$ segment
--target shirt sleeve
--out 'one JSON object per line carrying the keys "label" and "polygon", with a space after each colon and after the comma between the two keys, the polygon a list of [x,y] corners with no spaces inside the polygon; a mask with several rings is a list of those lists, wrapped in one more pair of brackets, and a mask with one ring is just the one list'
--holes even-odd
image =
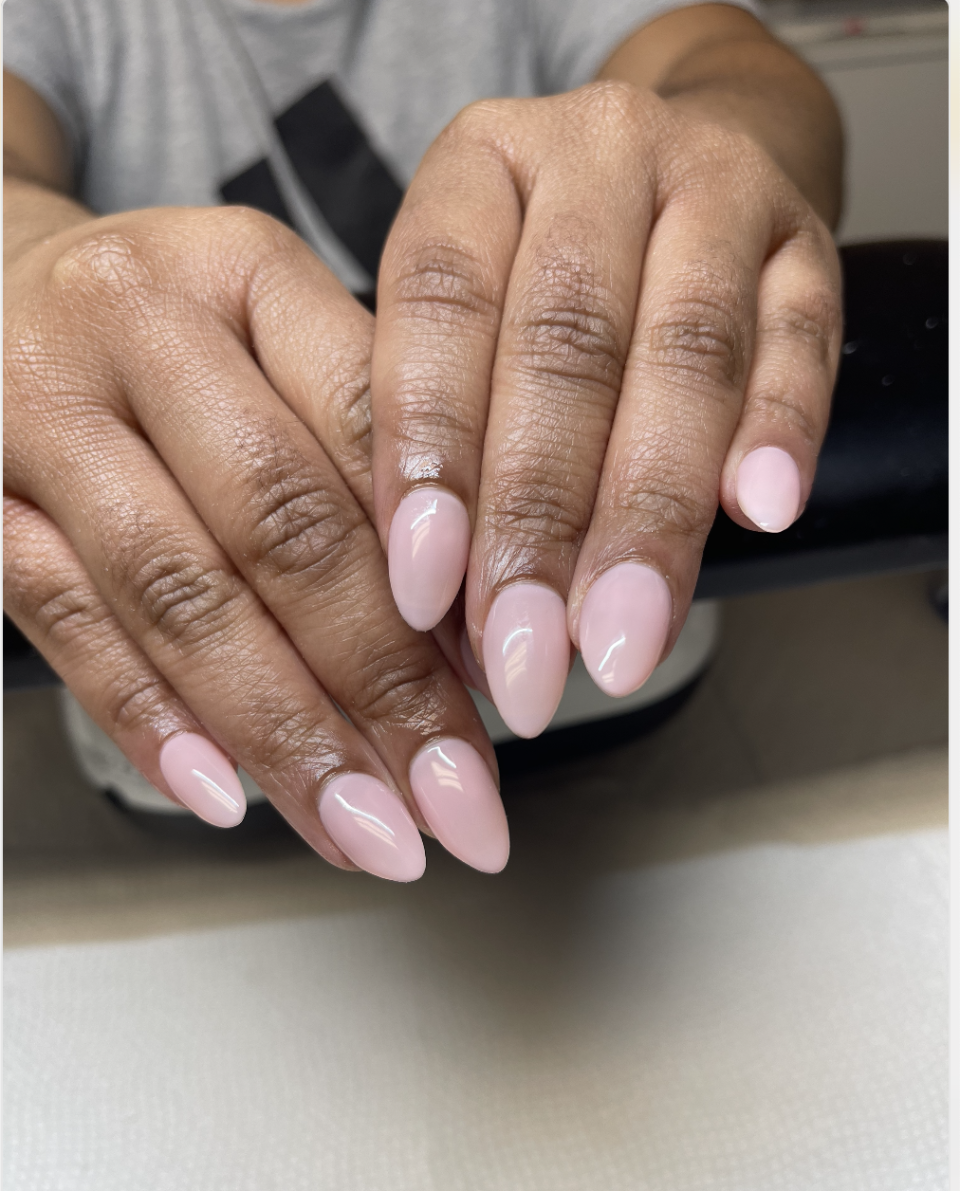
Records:
{"label": "shirt sleeve", "polygon": [[86,136],[86,114],[74,16],[56,0],[6,0],[3,4],[3,68],[18,76],[42,97],[56,116],[67,138],[75,167],[81,159]]}
{"label": "shirt sleeve", "polygon": [[[542,93],[549,94],[571,90],[592,80],[613,51],[636,31],[651,20],[668,12],[704,0],[529,0],[537,42]],[[759,17],[761,13],[756,0],[723,0]]]}

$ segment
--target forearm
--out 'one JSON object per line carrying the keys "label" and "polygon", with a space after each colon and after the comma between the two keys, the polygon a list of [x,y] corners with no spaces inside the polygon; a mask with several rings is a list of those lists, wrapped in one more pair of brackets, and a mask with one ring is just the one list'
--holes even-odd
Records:
{"label": "forearm", "polygon": [[96,216],[85,207],[63,194],[13,173],[5,172],[3,186],[4,268],[13,264],[32,248],[54,235],[71,227],[94,220]]}
{"label": "forearm", "polygon": [[843,137],[839,115],[831,94],[815,73],[744,10],[712,4],[675,11],[652,23],[623,45],[600,72],[600,77],[618,78],[653,90],[672,105],[698,118],[718,123],[748,135],[767,151],[830,227],[836,226],[841,209]]}

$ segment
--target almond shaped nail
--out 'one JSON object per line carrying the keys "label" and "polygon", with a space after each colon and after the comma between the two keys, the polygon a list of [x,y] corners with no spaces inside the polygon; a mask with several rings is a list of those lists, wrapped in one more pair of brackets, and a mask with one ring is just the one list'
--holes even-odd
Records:
{"label": "almond shaped nail", "polygon": [[372,874],[392,881],[409,882],[418,879],[424,873],[426,861],[422,839],[411,817],[400,799],[379,779],[360,773],[347,773],[334,778],[324,789],[319,799],[319,814],[325,828],[338,847],[359,867]]}
{"label": "almond shaped nail", "polygon": [[669,630],[672,614],[672,600],[667,582],[655,569],[640,563],[625,562],[616,565],[605,572],[591,585],[583,601],[579,624],[580,650],[587,670],[599,688],[613,697],[623,697],[639,688],[649,677],[660,660]]}
{"label": "almond shaped nail", "polygon": [[491,702],[493,702],[493,697],[484,673],[473,654],[466,628],[461,629],[460,642],[460,648],[461,658],[471,686]]}
{"label": "almond shaped nail", "polygon": [[756,525],[767,532],[776,533],[787,529],[798,517],[801,497],[801,478],[797,464],[789,453],[777,447],[767,446],[755,449],[743,458],[738,468],[736,480],[736,493],[738,505],[744,514]]}
{"label": "almond shaped nail", "polygon": [[519,737],[531,738],[542,732],[551,721],[562,696],[569,668],[570,648],[564,600],[553,589],[539,583],[519,582],[504,588],[492,603],[483,632],[484,668],[495,705],[507,726]]}
{"label": "almond shaped nail", "polygon": [[449,738],[429,744],[416,755],[410,769],[410,783],[423,817],[442,845],[465,863],[483,872],[494,873],[503,870],[509,855],[509,832],[502,802],[490,770],[478,752],[465,740]]}
{"label": "almond shaped nail", "polygon": [[470,544],[469,518],[464,504],[453,494],[437,488],[419,488],[408,494],[400,501],[391,523],[388,540],[388,562],[390,582],[396,604],[405,621],[417,631],[429,631],[442,619],[458,593],[466,569]]}
{"label": "almond shaped nail", "polygon": [[217,827],[231,827],[241,823],[246,811],[246,798],[239,778],[228,757],[207,738],[195,733],[181,733],[167,740],[160,749],[159,766],[164,777],[174,792],[188,808],[205,821]]}

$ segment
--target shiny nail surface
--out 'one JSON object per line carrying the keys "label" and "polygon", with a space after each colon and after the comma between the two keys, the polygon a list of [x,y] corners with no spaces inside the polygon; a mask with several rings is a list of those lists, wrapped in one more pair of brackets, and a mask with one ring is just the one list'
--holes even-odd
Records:
{"label": "shiny nail surface", "polygon": [[570,650],[564,602],[554,590],[541,584],[522,582],[506,587],[493,601],[483,632],[484,667],[495,705],[507,726],[519,737],[535,737],[547,727],[562,697],[569,667]]}
{"label": "shiny nail surface", "polygon": [[427,746],[418,753],[410,768],[410,783],[423,817],[442,845],[456,857],[480,871],[492,873],[499,872],[506,864],[509,853],[509,833],[504,809],[490,770],[477,751],[464,740],[448,738]]}
{"label": "shiny nail surface", "polygon": [[190,810],[207,822],[218,827],[233,827],[241,822],[246,811],[246,798],[238,776],[227,756],[206,737],[193,733],[182,733],[167,740],[161,748],[159,758],[161,772],[173,791]]}
{"label": "shiny nail surface", "polygon": [[451,493],[435,488],[419,488],[402,499],[391,522],[388,540],[388,561],[390,582],[396,604],[405,621],[416,630],[425,631],[433,628],[444,616],[457,594],[466,569],[470,543],[469,518],[464,504]]}
{"label": "shiny nail surface", "polygon": [[791,525],[799,513],[801,493],[801,479],[797,464],[789,453],[777,447],[768,446],[758,448],[746,455],[741,462],[737,471],[736,488],[737,501],[742,512],[761,529],[773,533],[780,532]]}
{"label": "shiny nail surface", "polygon": [[424,873],[426,861],[423,843],[415,824],[400,799],[384,783],[370,775],[349,772],[334,779],[324,789],[319,800],[320,819],[331,838],[354,863],[369,873],[392,881],[409,882],[417,879]]}
{"label": "shiny nail surface", "polygon": [[485,675],[474,656],[471,648],[467,631],[465,627],[461,630],[460,641],[460,651],[463,664],[468,676],[469,681],[473,688],[485,696],[492,703],[493,697]]}
{"label": "shiny nail surface", "polygon": [[672,612],[672,600],[667,583],[657,571],[643,564],[623,562],[603,573],[589,589],[582,604],[579,628],[581,653],[587,670],[599,688],[611,696],[622,697],[636,690],[647,680],[659,661],[669,629]]}

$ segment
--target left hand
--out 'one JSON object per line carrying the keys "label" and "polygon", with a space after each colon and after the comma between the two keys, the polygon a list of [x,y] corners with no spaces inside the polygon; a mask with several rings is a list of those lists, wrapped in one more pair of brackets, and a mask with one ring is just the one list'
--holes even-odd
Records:
{"label": "left hand", "polygon": [[639,687],[673,644],[687,614],[706,537],[719,504],[738,525],[776,532],[793,523],[808,498],[826,425],[841,340],[840,272],[831,234],[793,183],[756,141],[629,84],[604,81],[552,98],[486,101],[464,109],[423,158],[389,238],[380,271],[372,379],[376,518],[399,608],[413,628],[430,629],[446,614],[466,572],[466,620],[470,651],[481,660],[500,713],[516,734],[533,737],[548,724],[563,690],[574,643],[601,689],[620,697]]}

